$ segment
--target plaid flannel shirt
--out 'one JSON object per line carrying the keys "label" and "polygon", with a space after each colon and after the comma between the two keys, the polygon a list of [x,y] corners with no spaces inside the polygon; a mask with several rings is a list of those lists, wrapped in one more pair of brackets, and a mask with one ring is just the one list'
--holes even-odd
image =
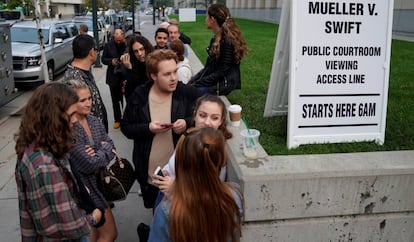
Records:
{"label": "plaid flannel shirt", "polygon": [[42,150],[34,151],[32,145],[26,148],[23,158],[17,161],[15,175],[18,190],[19,210],[22,241],[77,241],[82,237],[90,233],[90,228],[83,210],[79,209],[72,197],[73,191],[76,185],[67,159],[55,159],[52,154]]}

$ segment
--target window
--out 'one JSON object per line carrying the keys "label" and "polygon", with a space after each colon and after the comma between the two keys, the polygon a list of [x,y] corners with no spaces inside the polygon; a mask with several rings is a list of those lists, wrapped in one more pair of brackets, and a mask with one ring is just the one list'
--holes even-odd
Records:
{"label": "window", "polygon": [[70,32],[72,36],[77,36],[78,34],[78,27],[73,23],[68,23],[68,27],[69,31]]}
{"label": "window", "polygon": [[[14,27],[12,28],[11,29],[11,41],[14,42],[32,43],[39,44],[39,40],[37,28],[33,27],[34,28]],[[43,29],[42,28],[43,40],[44,44],[48,44],[49,40],[49,30]]]}
{"label": "window", "polygon": [[65,27],[66,26],[61,25],[57,25],[55,29],[53,35],[56,38],[60,38],[65,39],[70,37],[69,33]]}

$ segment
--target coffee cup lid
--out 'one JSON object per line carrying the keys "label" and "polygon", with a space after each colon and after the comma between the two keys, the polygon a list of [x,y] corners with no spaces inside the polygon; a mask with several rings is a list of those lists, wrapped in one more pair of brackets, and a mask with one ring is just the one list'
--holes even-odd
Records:
{"label": "coffee cup lid", "polygon": [[230,111],[235,112],[242,111],[242,107],[241,106],[237,104],[232,104],[234,105],[230,105],[228,109]]}

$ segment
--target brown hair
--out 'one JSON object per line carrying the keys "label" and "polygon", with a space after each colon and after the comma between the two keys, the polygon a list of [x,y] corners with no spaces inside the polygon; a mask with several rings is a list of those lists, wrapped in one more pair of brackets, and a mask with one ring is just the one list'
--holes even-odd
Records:
{"label": "brown hair", "polygon": [[148,55],[146,59],[146,62],[147,74],[150,80],[151,79],[151,75],[149,74],[158,74],[159,68],[158,69],[158,64],[162,61],[166,60],[170,60],[172,59],[176,61],[174,62],[178,62],[176,53],[174,51],[167,49],[157,49],[159,50],[155,50]]}
{"label": "brown hair", "polygon": [[201,104],[205,102],[210,102],[217,103],[220,107],[222,111],[221,115],[222,117],[221,124],[218,128],[223,134],[226,140],[232,138],[232,134],[227,128],[227,110],[225,105],[221,98],[219,96],[210,94],[204,94],[197,99],[194,110],[193,115],[193,120],[195,120],[195,117],[198,110]]}
{"label": "brown hair", "polygon": [[228,185],[220,180],[219,175],[221,168],[226,165],[227,157],[225,147],[225,140],[221,132],[211,128],[206,128],[198,129],[194,128],[188,130],[179,140],[177,144],[175,165],[176,169],[176,177],[171,194],[171,211],[169,223],[169,229],[172,241],[177,242],[190,242],[194,241],[203,242],[217,242],[226,241],[230,234],[233,242],[236,242],[236,234],[240,229],[241,214]]}
{"label": "brown hair", "polygon": [[87,33],[88,31],[88,26],[85,24],[80,24],[79,27],[79,32]]}
{"label": "brown hair", "polygon": [[25,148],[33,144],[35,149],[43,148],[58,158],[61,158],[71,150],[73,137],[71,130],[69,118],[66,112],[71,105],[77,103],[78,97],[75,91],[68,85],[56,82],[52,82],[42,85],[37,88],[28,102],[24,111],[21,122],[15,148],[18,159],[22,158]]}
{"label": "brown hair", "polygon": [[184,45],[182,41],[178,39],[177,39],[170,42],[170,49],[174,51],[177,55],[178,59],[178,61],[183,61],[184,59],[185,46]]}
{"label": "brown hair", "polygon": [[215,42],[213,43],[211,51],[216,57],[220,57],[220,49],[221,41],[223,40],[233,46],[235,50],[234,55],[236,62],[240,62],[246,55],[248,50],[246,44],[239,27],[231,16],[229,9],[223,4],[217,3],[218,4],[213,4],[209,7],[207,12],[209,17],[213,17],[217,22],[221,30],[216,34],[215,38]]}

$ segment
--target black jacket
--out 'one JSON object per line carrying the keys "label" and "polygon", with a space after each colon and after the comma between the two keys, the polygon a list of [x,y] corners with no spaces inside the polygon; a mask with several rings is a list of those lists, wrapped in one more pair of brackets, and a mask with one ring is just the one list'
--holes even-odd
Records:
{"label": "black jacket", "polygon": [[[106,82],[109,86],[114,86],[119,85],[122,83],[123,79],[121,71],[117,71],[117,73],[115,73],[115,67],[112,63],[112,59],[116,58],[117,60],[123,54],[124,54],[126,47],[125,45],[119,46],[116,45],[115,41],[110,41],[105,45],[101,60],[103,64],[107,65]],[[122,64],[119,64],[117,68],[121,68]]]}
{"label": "black jacket", "polygon": [[[134,140],[133,155],[133,162],[135,166],[135,171],[137,179],[141,186],[145,186],[147,184],[148,176],[148,165],[151,148],[154,135],[149,128],[149,124],[151,121],[149,110],[148,96],[154,81],[149,81],[142,85],[137,87],[127,101],[127,103],[121,123],[121,132],[128,138]],[[185,119],[187,127],[191,127],[192,113],[196,100],[201,94],[196,88],[186,85],[179,81],[177,87],[172,96],[171,118],[171,122],[174,122],[178,119]],[[174,147],[181,135],[173,132],[172,131]]]}
{"label": "black jacket", "polygon": [[127,81],[125,87],[125,97],[128,99],[131,94],[132,94],[136,87],[143,84],[149,80],[149,79],[146,72],[146,67],[145,62],[141,62],[136,60],[131,59],[132,69],[128,69],[124,66],[122,66],[122,71],[123,75]]}
{"label": "black jacket", "polygon": [[240,70],[240,63],[235,61],[234,53],[235,51],[234,46],[228,43],[223,40],[220,47],[220,56],[217,58],[210,53],[210,50],[215,39],[212,37],[208,50],[208,57],[205,65],[203,69],[198,72],[189,82],[189,84],[199,88],[200,87],[208,87],[208,93],[219,95],[228,95],[232,90],[237,89],[241,89]]}

